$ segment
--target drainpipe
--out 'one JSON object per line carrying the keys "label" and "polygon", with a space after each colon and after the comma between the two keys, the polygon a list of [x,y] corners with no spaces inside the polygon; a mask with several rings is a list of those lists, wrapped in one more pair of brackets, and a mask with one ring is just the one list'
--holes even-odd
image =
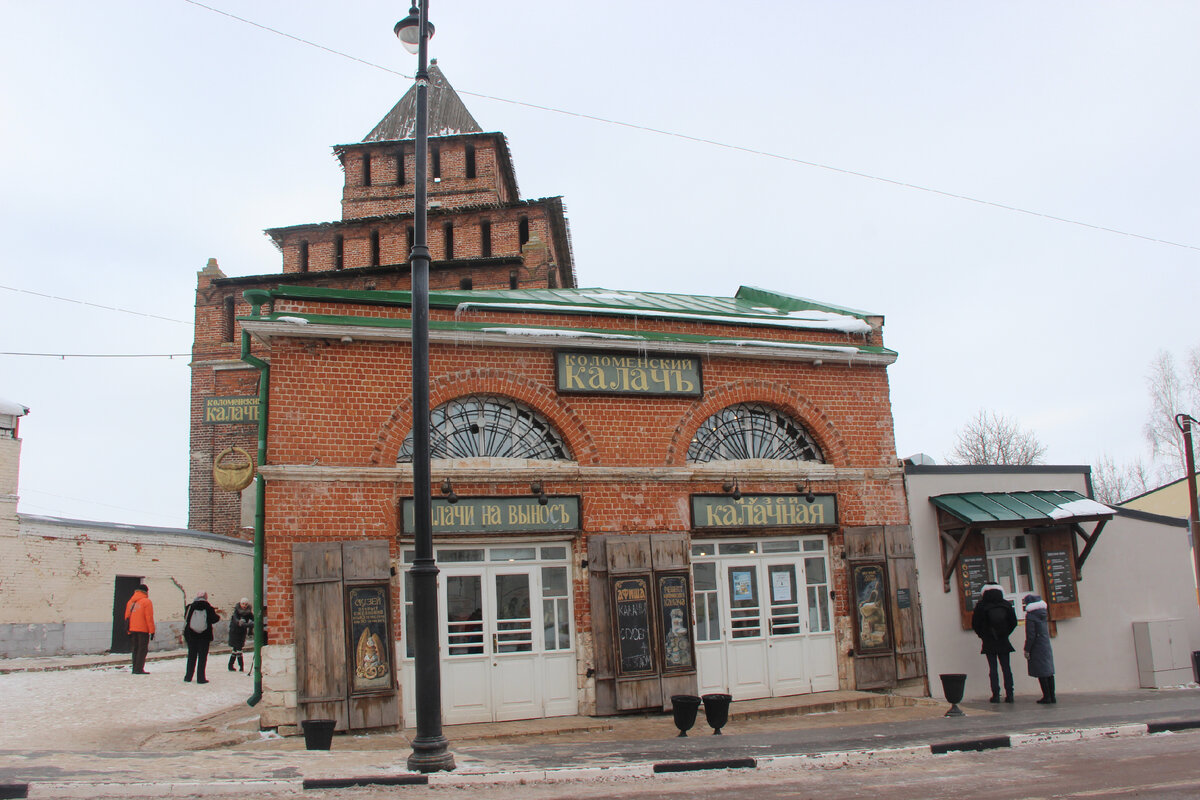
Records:
{"label": "drainpipe", "polygon": [[[263,619],[265,611],[263,577],[265,534],[264,536],[265,481],[260,471],[266,459],[266,446],[270,366],[268,362],[251,354],[249,332],[241,330],[241,359],[260,370],[258,418],[258,434],[254,531],[254,564],[253,569],[254,635],[255,651],[252,669],[254,688],[252,695],[246,701],[249,706],[254,707],[262,699],[262,672],[261,655],[265,641]],[[258,318],[261,314],[261,307],[271,300],[270,292],[260,290],[247,290],[243,296],[252,305],[251,316]]]}

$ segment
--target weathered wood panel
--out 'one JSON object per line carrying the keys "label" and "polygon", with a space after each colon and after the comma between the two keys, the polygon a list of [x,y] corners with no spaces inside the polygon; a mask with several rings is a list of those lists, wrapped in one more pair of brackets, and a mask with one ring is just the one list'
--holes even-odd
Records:
{"label": "weathered wood panel", "polygon": [[319,542],[293,544],[294,586],[294,616],[296,623],[297,710],[298,720],[334,718],[340,731],[348,728],[346,657],[342,587],[342,556],[340,543]]}
{"label": "weathered wood panel", "polygon": [[927,675],[920,595],[919,597],[911,530],[911,526],[886,526],[885,531],[888,554],[889,577],[892,590],[892,615],[895,638],[897,680],[921,679]]}

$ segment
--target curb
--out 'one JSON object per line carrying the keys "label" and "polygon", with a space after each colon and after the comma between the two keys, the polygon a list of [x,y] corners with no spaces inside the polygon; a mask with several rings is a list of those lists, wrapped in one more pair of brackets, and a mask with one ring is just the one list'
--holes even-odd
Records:
{"label": "curb", "polygon": [[117,795],[127,797],[165,797],[195,795],[225,795],[381,786],[468,786],[640,778],[707,770],[800,768],[826,769],[877,762],[930,757],[960,752],[973,752],[1047,744],[1200,730],[1200,719],[1057,730],[986,737],[903,747],[738,758],[627,764],[605,767],[565,767],[502,772],[398,773],[336,778],[250,779],[245,780],[134,782],[124,783],[100,781],[41,781],[30,783],[0,783],[0,798],[88,798],[100,795]]}

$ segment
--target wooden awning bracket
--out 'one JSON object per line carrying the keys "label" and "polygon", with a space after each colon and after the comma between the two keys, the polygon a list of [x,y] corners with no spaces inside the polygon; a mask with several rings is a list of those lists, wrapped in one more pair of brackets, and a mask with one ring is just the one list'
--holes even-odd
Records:
{"label": "wooden awning bracket", "polygon": [[[951,579],[957,567],[963,549],[975,528],[967,527],[962,529],[961,537],[955,539],[953,535],[944,530],[939,531],[941,537],[944,541],[941,551],[943,563],[943,591],[948,594],[951,590],[950,585]],[[945,543],[951,545],[953,549],[947,560]]]}
{"label": "wooden awning bracket", "polygon": [[1084,549],[1079,554],[1076,561],[1076,581],[1082,581],[1082,567],[1095,544],[1108,520],[1106,519],[1100,519],[1097,523],[1090,537],[1086,533],[1077,522],[1072,526],[1075,532],[1085,543]]}

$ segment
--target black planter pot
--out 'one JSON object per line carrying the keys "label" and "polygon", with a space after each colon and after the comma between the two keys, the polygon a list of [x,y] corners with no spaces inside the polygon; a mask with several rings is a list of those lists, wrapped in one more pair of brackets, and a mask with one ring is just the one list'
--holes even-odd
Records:
{"label": "black planter pot", "polygon": [[707,694],[702,696],[707,724],[714,729],[714,735],[721,735],[721,728],[726,726],[728,719],[728,714],[732,696],[728,694]]}
{"label": "black planter pot", "polygon": [[672,703],[672,709],[675,725],[680,732],[678,737],[687,737],[687,731],[693,727],[701,701],[700,697],[688,695],[675,695],[671,697]]}
{"label": "black planter pot", "polygon": [[965,716],[965,712],[958,708],[958,704],[963,699],[967,674],[940,674],[939,677],[942,683],[944,695],[947,701],[951,703],[951,707],[944,715],[950,717]]}
{"label": "black planter pot", "polygon": [[333,735],[337,720],[323,719],[302,720],[301,724],[307,750],[330,750]]}

